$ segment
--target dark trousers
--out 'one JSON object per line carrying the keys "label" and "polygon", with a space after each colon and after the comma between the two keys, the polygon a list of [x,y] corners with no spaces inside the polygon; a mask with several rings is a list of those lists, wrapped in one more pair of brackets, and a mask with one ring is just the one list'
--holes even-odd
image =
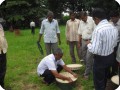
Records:
{"label": "dark trousers", "polygon": [[114,49],[114,54],[115,58],[114,63],[112,67],[112,71],[110,73],[110,77],[114,76],[114,75],[118,74],[118,63],[116,59],[116,54],[118,47],[119,43],[117,43],[117,45]]}
{"label": "dark trousers", "polygon": [[104,56],[94,55],[94,59],[93,70],[93,76],[95,88],[95,90],[105,90],[108,76],[109,74],[109,70],[112,65],[113,65],[115,58],[113,53],[107,56]]}
{"label": "dark trousers", "polygon": [[31,32],[34,36],[35,32],[35,27],[31,27]]}
{"label": "dark trousers", "polygon": [[6,58],[6,54],[2,54],[4,53],[0,54],[0,84],[4,89],[4,80],[6,72],[6,62],[7,62]]}
{"label": "dark trousers", "polygon": [[[46,69],[42,75],[43,78],[44,76],[44,81],[45,81],[49,84],[50,84],[55,81],[55,77],[50,70],[47,69],[47,71]],[[58,65],[57,72],[59,73],[63,68],[61,65]]]}

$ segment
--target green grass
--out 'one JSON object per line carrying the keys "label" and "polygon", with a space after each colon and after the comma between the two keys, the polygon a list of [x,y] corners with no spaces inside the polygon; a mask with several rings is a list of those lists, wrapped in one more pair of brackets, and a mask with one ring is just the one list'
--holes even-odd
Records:
{"label": "green grass", "polygon": [[[36,73],[37,66],[40,61],[45,55],[44,56],[40,54],[39,50],[38,50],[36,42],[37,42],[39,33],[39,29],[36,29],[36,32],[34,36],[31,33],[30,29],[25,29],[27,30],[21,30],[21,32],[20,36],[16,36],[13,32],[6,31],[5,34],[8,42],[8,46],[7,59],[7,70],[5,80],[5,87],[11,87],[12,90],[62,90],[58,85],[54,83],[49,86],[42,84],[42,78],[38,77],[37,72]],[[79,77],[75,85],[72,89],[73,90],[93,90],[93,82],[92,75],[91,75],[89,80],[84,80],[82,77],[82,76],[84,72],[84,67],[78,72],[77,72]],[[61,34],[61,38],[62,44],[58,46],[63,49],[64,53],[63,59],[66,64],[72,63],[71,62],[71,60],[69,52],[69,48],[67,44],[66,45],[65,34],[65,26],[60,26]],[[42,39],[41,43],[45,54],[45,47]],[[77,62],[79,63],[78,59],[77,57]]]}

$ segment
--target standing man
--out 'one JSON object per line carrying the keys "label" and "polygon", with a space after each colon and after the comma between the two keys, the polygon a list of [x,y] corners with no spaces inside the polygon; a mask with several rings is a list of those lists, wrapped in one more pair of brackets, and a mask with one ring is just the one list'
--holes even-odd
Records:
{"label": "standing man", "polygon": [[31,33],[32,34],[34,35],[35,33],[35,22],[33,20],[31,23],[30,21]]}
{"label": "standing man", "polygon": [[80,19],[81,19],[78,31],[79,37],[79,46],[78,44],[79,47],[82,46],[82,60],[80,61],[84,61],[85,65],[86,63],[86,59],[87,47],[87,43],[86,42],[91,39],[92,33],[94,29],[94,25],[95,25],[93,20],[92,17],[86,15],[88,14],[84,11],[83,11],[81,12],[80,13]]}
{"label": "standing man", "polygon": [[54,54],[51,54],[42,59],[37,68],[37,71],[38,75],[44,77],[44,81],[46,84],[50,84],[54,82],[55,80],[55,78],[60,78],[58,79],[66,80],[70,82],[72,82],[72,79],[69,77],[64,76],[58,73],[63,69],[70,73],[75,77],[77,77],[77,73],[76,75],[75,73],[71,71],[71,69],[67,67],[62,59],[63,53],[63,51],[59,48],[58,48],[52,53]]}
{"label": "standing man", "polygon": [[47,15],[47,19],[43,20],[41,26],[39,37],[38,42],[42,41],[41,40],[42,35],[44,34],[44,41],[46,50],[46,54],[48,55],[52,53],[50,52],[53,51],[58,47],[57,42],[58,40],[59,42],[59,46],[61,43],[60,36],[60,32],[57,20],[53,19],[54,15],[53,12],[49,11]]}
{"label": "standing man", "polygon": [[[118,32],[118,40],[117,45],[114,50],[115,58],[116,56],[116,52],[118,48],[118,45],[120,41],[120,19],[119,12],[117,11],[112,11],[110,14],[110,19],[115,27],[117,28]],[[113,66],[112,67],[112,71],[111,76],[116,75],[118,72],[118,63],[115,59],[115,62]]]}
{"label": "standing man", "polygon": [[0,84],[2,87],[3,89],[4,87],[4,80],[6,72],[6,62],[7,64],[6,55],[7,49],[8,47],[7,42],[5,37],[3,28],[1,24],[0,25]]}
{"label": "standing man", "polygon": [[67,44],[69,45],[70,53],[72,59],[72,63],[76,63],[75,53],[74,52],[74,48],[76,47],[77,54],[80,60],[80,52],[79,54],[80,50],[78,47],[78,39],[79,35],[78,37],[78,31],[80,20],[76,19],[75,16],[76,16],[74,12],[71,12],[70,15],[70,20],[67,21],[66,26],[66,36]]}
{"label": "standing man", "polygon": [[97,25],[94,31],[93,30],[92,38],[91,42],[87,42],[90,43],[86,46],[88,46],[88,50],[94,54],[94,59],[93,72],[93,76],[95,88],[95,90],[105,90],[106,86],[107,79],[109,72],[110,67],[113,65],[115,58],[113,51],[114,53],[114,47],[117,45],[118,33],[117,29],[107,21],[105,11],[103,9],[97,8],[92,12],[93,18],[94,20],[96,25]]}

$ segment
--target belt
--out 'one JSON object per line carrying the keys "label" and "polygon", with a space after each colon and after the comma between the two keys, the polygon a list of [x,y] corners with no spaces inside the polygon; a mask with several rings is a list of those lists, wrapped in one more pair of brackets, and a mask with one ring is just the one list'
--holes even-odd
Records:
{"label": "belt", "polygon": [[85,41],[92,40],[90,39],[82,39]]}

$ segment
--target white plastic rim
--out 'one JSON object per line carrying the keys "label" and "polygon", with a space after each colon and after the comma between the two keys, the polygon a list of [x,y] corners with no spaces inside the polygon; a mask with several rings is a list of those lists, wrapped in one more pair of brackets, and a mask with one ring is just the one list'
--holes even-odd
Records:
{"label": "white plastic rim", "polygon": [[[76,78],[71,74],[67,72],[61,72],[60,74],[67,77],[70,77],[73,81],[74,82],[78,79]],[[60,79],[58,78],[56,78],[56,81],[60,83],[69,83],[69,81]]]}
{"label": "white plastic rim", "polygon": [[119,85],[119,77],[120,76],[116,75],[112,77],[111,80],[112,82],[118,85]]}
{"label": "white plastic rim", "polygon": [[80,64],[68,64],[67,67],[68,67],[72,70],[78,70],[84,65]]}

